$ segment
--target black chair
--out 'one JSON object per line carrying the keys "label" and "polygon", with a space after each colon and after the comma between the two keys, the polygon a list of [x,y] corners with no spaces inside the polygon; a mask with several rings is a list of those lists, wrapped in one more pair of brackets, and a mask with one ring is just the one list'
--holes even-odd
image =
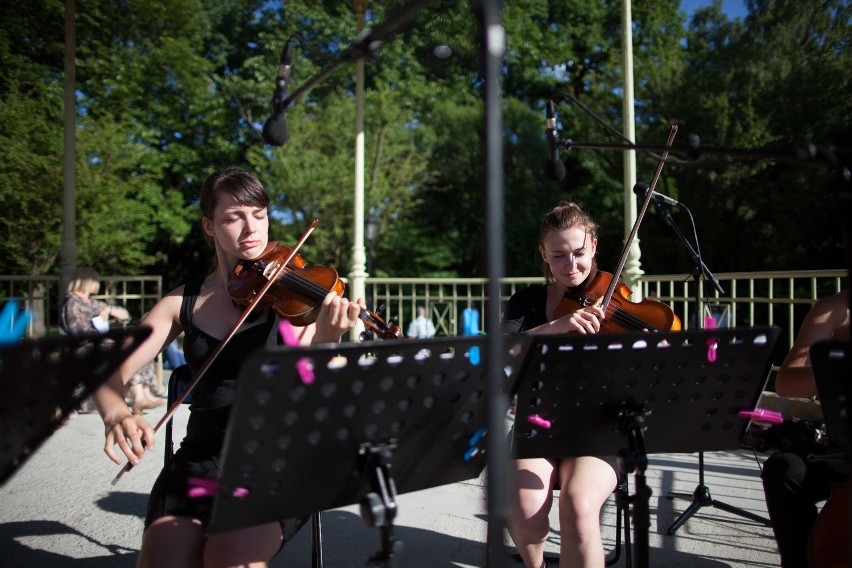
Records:
{"label": "black chair", "polygon": [[[613,493],[616,507],[616,531],[614,547],[605,561],[605,566],[612,566],[620,560],[622,547],[622,526],[624,531],[625,566],[631,568],[632,564],[630,552],[631,546],[630,513],[630,498],[627,474],[620,474],[618,485]],[[544,557],[546,564],[559,563],[559,554],[551,552],[545,552]],[[521,556],[516,553],[511,556],[517,561],[522,561]]]}
{"label": "black chair", "polygon": [[[191,379],[191,372],[188,365],[181,365],[172,371],[167,387],[167,408],[170,408],[174,402],[184,391],[187,387]],[[170,418],[165,425],[165,435],[164,464],[168,466],[174,453],[173,442],[173,433],[172,426],[173,418]],[[191,392],[181,403],[190,405],[192,396]]]}
{"label": "black chair", "polygon": [[[167,408],[171,408],[174,402],[188,386],[192,378],[192,374],[188,365],[181,365],[172,371],[167,388]],[[321,512],[316,512],[312,517],[312,568],[323,568],[322,537]],[[168,466],[174,452],[172,426],[173,419],[169,419],[165,425],[164,464]],[[182,404],[189,404],[193,401],[191,392],[182,402]]]}

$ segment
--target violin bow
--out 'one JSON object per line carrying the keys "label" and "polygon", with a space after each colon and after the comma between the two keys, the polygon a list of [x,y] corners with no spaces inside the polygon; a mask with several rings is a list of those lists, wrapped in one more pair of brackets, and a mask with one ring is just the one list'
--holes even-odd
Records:
{"label": "violin bow", "polygon": [[[285,261],[276,266],[271,276],[264,285],[249,302],[246,308],[227,334],[205,361],[197,373],[188,384],[186,388],[176,399],[154,427],[155,434],[169,420],[204,375],[220,353],[227,345],[266,293],[296,255],[298,251],[316,227],[319,221],[315,219],[292,249]],[[129,460],[112,481],[110,485],[115,485],[122,475],[134,467]]]}
{"label": "violin bow", "polygon": [[605,313],[619,280],[625,264],[630,247],[635,238],[643,218],[653,196],[654,191],[666,161],[668,154],[678,130],[678,126],[675,124],[671,126],[669,135],[666,143],[666,147],[658,163],[649,188],[646,193],[645,198],[626,242],[616,269],[613,273],[613,277],[601,302],[601,308]]}

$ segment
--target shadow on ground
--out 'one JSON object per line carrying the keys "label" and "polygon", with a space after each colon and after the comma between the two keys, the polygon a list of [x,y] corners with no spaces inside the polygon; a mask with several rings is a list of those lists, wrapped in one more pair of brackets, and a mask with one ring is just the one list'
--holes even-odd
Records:
{"label": "shadow on ground", "polygon": [[[2,550],[2,565],[6,568],[29,568],[49,566],[106,568],[126,568],[134,565],[137,551],[100,542],[61,522],[45,520],[23,521],[0,524],[0,550]],[[80,558],[74,558],[29,546],[26,542],[34,537],[54,537],[71,535],[79,537],[93,544],[103,548],[105,552],[103,556]]]}

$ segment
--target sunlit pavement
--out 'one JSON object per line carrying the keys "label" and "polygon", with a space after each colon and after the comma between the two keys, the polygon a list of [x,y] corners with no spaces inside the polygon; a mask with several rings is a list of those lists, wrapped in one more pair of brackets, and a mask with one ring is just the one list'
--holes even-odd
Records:
{"label": "sunlit pavement", "polygon": [[[114,486],[109,485],[120,469],[103,455],[103,425],[97,414],[78,415],[48,439],[0,490],[0,565],[9,568],[50,566],[133,567],[139,546],[148,491],[162,464],[162,431],[158,436],[158,447]],[[670,537],[667,529],[689,505],[698,481],[697,454],[651,454],[646,480],[653,493],[650,499],[649,564],[656,567],[778,566],[779,559],[770,528],[712,506],[702,508]],[[398,567],[485,566],[487,515],[485,472],[480,478],[398,496],[394,535],[402,544]],[[742,451],[705,454],[705,483],[714,499],[765,517],[766,511],[757,465],[767,457]],[[363,525],[357,505],[323,513],[324,565],[331,567],[363,566],[380,548],[380,530]],[[310,527],[306,526],[272,562],[271,567],[311,567]],[[604,510],[603,533],[606,549],[612,548],[615,532],[613,499]],[[558,551],[559,533],[553,529],[548,539],[548,549]],[[175,414],[178,437],[187,412],[185,406]],[[154,423],[165,409],[156,409],[145,414]],[[671,498],[671,492],[686,494],[686,498]],[[505,566],[519,566],[507,556]],[[506,537],[507,550],[512,551],[511,541]],[[617,565],[624,566],[624,554]],[[551,515],[555,527],[556,510]]]}

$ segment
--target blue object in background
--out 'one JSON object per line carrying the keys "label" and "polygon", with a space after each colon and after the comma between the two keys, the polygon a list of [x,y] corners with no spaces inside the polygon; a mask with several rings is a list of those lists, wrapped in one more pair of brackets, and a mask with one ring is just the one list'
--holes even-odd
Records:
{"label": "blue object in background", "polygon": [[164,360],[164,368],[173,370],[187,363],[183,353],[177,348],[176,342],[171,342],[163,352]]}
{"label": "blue object in background", "polygon": [[18,342],[24,335],[27,326],[32,316],[31,310],[23,310],[16,318],[17,310],[17,303],[14,299],[6,302],[0,315],[0,344],[8,344]]}
{"label": "blue object in background", "polygon": [[463,335],[469,336],[472,335],[479,335],[480,332],[479,313],[475,308],[468,306],[463,312]]}

